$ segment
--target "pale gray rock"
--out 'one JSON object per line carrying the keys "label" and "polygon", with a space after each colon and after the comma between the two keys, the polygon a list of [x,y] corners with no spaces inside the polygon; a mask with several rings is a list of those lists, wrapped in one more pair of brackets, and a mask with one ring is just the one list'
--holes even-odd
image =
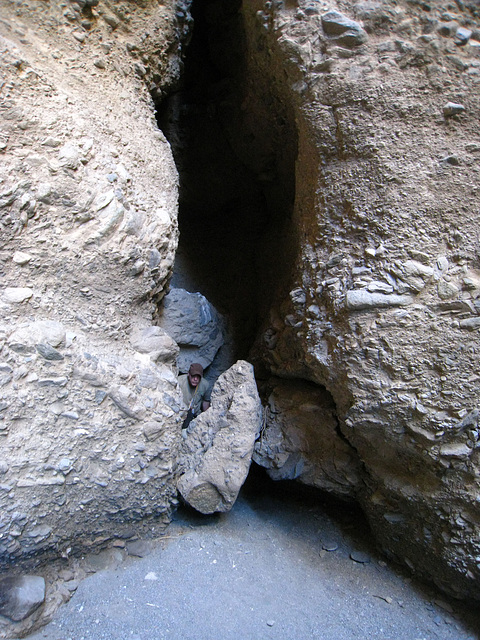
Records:
{"label": "pale gray rock", "polygon": [[176,342],[170,336],[167,332],[160,327],[156,326],[150,326],[143,328],[137,328],[132,332],[130,340],[133,348],[140,353],[144,353],[149,355],[153,362],[159,361],[168,364],[175,365],[180,350]]}
{"label": "pale gray rock", "polygon": [[45,597],[45,581],[42,576],[27,575],[25,576],[16,576],[0,578],[0,614],[16,622],[20,621],[26,618],[43,604]]}
{"label": "pale gray rock", "polygon": [[172,288],[169,293],[165,296],[159,316],[159,325],[180,346],[180,353],[178,357],[178,367],[181,372],[187,372],[192,362],[198,362],[205,368],[211,364],[220,348],[224,344],[223,331],[223,320],[220,315],[204,296],[199,293],[192,293],[180,288]]}
{"label": "pale gray rock", "polygon": [[262,409],[253,373],[252,365],[244,361],[239,361],[219,377],[213,388],[210,408],[194,420],[185,431],[180,458],[181,473],[177,485],[178,490],[185,501],[201,513],[227,512],[231,509],[246,478],[250,466],[255,440],[259,434],[262,424]]}
{"label": "pale gray rock", "polygon": [[387,294],[377,293],[372,293],[366,290],[362,289],[360,290],[349,290],[346,294],[346,308],[353,310],[360,310],[372,308],[381,308],[397,306],[407,306],[413,302],[413,297],[406,295]]}
{"label": "pale gray rock", "polygon": [[443,113],[445,117],[450,117],[464,112],[465,111],[465,107],[461,104],[457,103],[449,102],[444,105],[443,109]]}
{"label": "pale gray rock", "polygon": [[45,344],[55,348],[65,344],[66,336],[66,331],[64,325],[58,321],[48,320],[41,320],[28,323],[22,323],[8,338],[9,345],[30,345]]}
{"label": "pale gray rock", "polygon": [[437,289],[439,298],[443,300],[448,300],[453,298],[457,296],[459,292],[458,287],[453,283],[442,279],[438,282]]}
{"label": "pale gray rock", "polygon": [[284,381],[277,379],[269,381],[272,390],[268,398],[265,417],[265,425],[256,444],[253,458],[256,463],[266,468],[269,476],[275,480],[296,479],[306,484],[320,488],[342,497],[354,497],[360,482],[360,471],[355,452],[337,432],[338,425],[333,400],[326,390],[310,383],[298,381]]}
{"label": "pale gray rock", "polygon": [[32,297],[34,292],[31,288],[25,287],[7,287],[3,292],[3,298],[6,302],[15,304],[24,302],[28,300]]}
{"label": "pale gray rock", "polygon": [[28,254],[30,253],[20,251],[16,251],[13,256],[12,258],[13,262],[14,262],[19,265],[22,266],[29,263],[32,259],[32,255]]}
{"label": "pale gray rock", "polygon": [[459,27],[456,31],[455,36],[455,40],[456,44],[461,45],[461,46],[466,45],[471,37],[473,32],[469,29],[464,27]]}

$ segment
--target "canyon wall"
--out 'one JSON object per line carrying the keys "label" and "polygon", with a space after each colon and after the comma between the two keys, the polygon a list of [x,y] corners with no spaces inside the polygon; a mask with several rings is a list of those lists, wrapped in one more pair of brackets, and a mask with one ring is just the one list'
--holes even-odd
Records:
{"label": "canyon wall", "polygon": [[[204,2],[211,54],[218,82],[204,111],[209,118],[215,114],[231,147],[265,204],[254,261],[258,334],[250,354],[266,406],[265,421],[253,457],[275,477],[296,479],[361,503],[383,551],[456,595],[480,598],[478,362],[480,314],[480,272],[478,230],[480,16],[474,2],[298,0],[237,2],[214,0]],[[154,111],[179,79],[191,19],[186,8],[173,2],[80,0],[62,3],[1,1],[1,64],[6,77],[1,88],[0,187],[2,289],[0,297],[1,359],[0,364],[0,554],[4,562],[48,549],[68,554],[71,548],[128,533],[131,522],[167,521],[176,494],[175,481],[183,410],[175,378],[178,346],[160,330],[150,329],[170,278],[177,241],[177,174],[167,141],[156,125]]]}
{"label": "canyon wall", "polygon": [[177,243],[177,174],[168,143],[156,125],[151,91],[159,95],[179,79],[182,42],[187,34],[186,17],[173,2],[103,2],[84,0],[77,2],[1,2],[0,41],[3,78],[1,86],[0,177],[1,270],[0,315],[1,356],[0,361],[0,556],[3,563],[49,550],[68,555],[71,550],[131,532],[131,523],[166,522],[176,493],[174,475],[181,420],[181,401],[176,382],[176,345],[168,336],[157,333],[157,344],[152,346],[146,333],[170,275]]}
{"label": "canyon wall", "polygon": [[[360,501],[381,547],[391,556],[455,594],[478,597],[480,548],[478,390],[478,362],[480,315],[480,270],[478,234],[480,128],[478,123],[480,67],[480,13],[476,4],[464,2],[254,2],[244,4],[247,67],[242,102],[252,107],[239,117],[249,132],[248,114],[279,102],[294,115],[298,150],[295,167],[295,201],[284,227],[289,228],[291,272],[278,289],[252,353],[264,381],[264,393],[268,399],[267,425],[255,457],[275,477],[293,477]],[[279,127],[272,137],[271,170],[281,176],[284,149]]]}

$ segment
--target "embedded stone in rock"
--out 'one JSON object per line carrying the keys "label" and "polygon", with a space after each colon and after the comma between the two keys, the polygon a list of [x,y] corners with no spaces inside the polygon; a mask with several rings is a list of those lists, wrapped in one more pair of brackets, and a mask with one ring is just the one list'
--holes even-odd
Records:
{"label": "embedded stone in rock", "polygon": [[444,105],[443,109],[443,113],[445,117],[450,117],[464,112],[465,111],[465,107],[461,104],[457,103],[449,102]]}
{"label": "embedded stone in rock", "polygon": [[181,448],[180,463],[183,472],[178,481],[177,488],[186,502],[201,513],[227,512],[231,509],[247,476],[256,439],[262,426],[262,408],[254,377],[252,365],[244,361],[239,361],[219,377],[213,388],[210,408],[193,421],[184,433],[185,438]]}
{"label": "embedded stone in rock", "polygon": [[8,345],[36,345],[40,344],[47,345],[51,347],[58,347],[64,343],[66,338],[66,330],[62,323],[56,321],[46,320],[24,324],[19,327],[8,337]]}
{"label": "embedded stone in rock", "polygon": [[7,287],[3,293],[3,297],[6,302],[13,303],[21,303],[29,299],[33,296],[33,290],[29,288],[21,287]]}
{"label": "embedded stone in rock", "polygon": [[341,13],[336,11],[330,11],[322,16],[322,25],[326,35],[335,37],[335,42],[348,47],[362,45],[367,39],[367,34],[362,28],[360,24],[350,19]]}
{"label": "embedded stone in rock", "polygon": [[150,326],[139,329],[134,329],[130,339],[132,346],[137,352],[142,353],[149,354],[151,360],[155,362],[159,361],[171,364],[175,363],[179,352],[179,347],[167,332],[161,328],[156,326]]}
{"label": "embedded stone in rock", "polygon": [[346,296],[346,308],[354,310],[361,310],[371,308],[383,308],[391,306],[407,306],[413,302],[413,297],[406,295],[389,294],[371,293],[365,290],[362,289],[358,290],[348,290]]}
{"label": "embedded stone in rock", "polygon": [[0,579],[0,614],[16,622],[23,620],[30,615],[44,602],[45,596],[45,581],[43,577],[37,576],[13,576]]}
{"label": "embedded stone in rock", "polygon": [[204,368],[210,365],[224,342],[223,333],[223,318],[201,293],[192,293],[180,288],[172,288],[164,299],[163,308],[160,313],[159,324],[177,343],[181,349],[178,358],[178,367],[181,372],[187,372],[192,362],[199,362]]}

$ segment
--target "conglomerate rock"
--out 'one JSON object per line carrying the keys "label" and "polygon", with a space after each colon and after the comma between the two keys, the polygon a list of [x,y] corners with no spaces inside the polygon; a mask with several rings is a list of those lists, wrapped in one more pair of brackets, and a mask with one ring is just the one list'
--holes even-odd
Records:
{"label": "conglomerate rock", "polygon": [[149,89],[159,95],[178,79],[182,44],[188,32],[175,2],[13,2],[2,0],[0,28],[1,103],[0,148],[0,261],[2,273],[0,301],[0,564],[49,550],[68,555],[73,549],[128,533],[129,523],[156,515],[165,521],[176,493],[173,480],[180,433],[181,399],[176,383],[176,346],[171,339],[151,357],[143,334],[152,324],[156,304],[165,292],[177,244],[177,175],[168,143],[157,127]]}
{"label": "conglomerate rock", "polygon": [[[237,55],[237,69],[217,89],[223,126],[239,160],[260,182],[271,212],[269,241],[256,267],[260,279],[258,311],[263,325],[252,353],[260,375],[275,381],[258,460],[280,470],[288,457],[286,474],[359,500],[384,551],[456,595],[480,598],[480,473],[478,367],[480,315],[480,268],[478,242],[480,15],[477,2],[288,0],[211,1],[208,10],[225,9],[234,38],[220,19],[209,22],[216,39],[211,49],[222,72]],[[182,43],[188,38],[189,15],[182,3],[101,0],[64,3],[1,0],[0,61],[3,73],[0,140],[1,286],[0,297],[0,439],[0,550],[2,562],[53,547],[68,554],[74,537],[103,541],[133,520],[167,513],[174,494],[182,404],[175,381],[174,345],[141,346],[168,283],[177,242],[177,177],[169,147],[156,126],[151,95],[158,101],[180,76]],[[315,434],[315,410],[322,432]]]}
{"label": "conglomerate rock", "polygon": [[[339,429],[330,436],[344,442],[362,467],[362,482],[351,484],[351,496],[359,500],[384,551],[455,594],[480,598],[480,458],[478,353],[480,346],[480,269],[478,241],[478,177],[480,77],[480,14],[477,3],[320,1],[272,2],[253,1],[242,6],[247,65],[239,91],[239,135],[230,127],[231,140],[251,168],[260,158],[247,143],[255,135],[268,137],[271,172],[281,172],[288,142],[282,131],[286,112],[295,124],[290,153],[295,160],[295,190],[289,219],[285,223],[287,275],[278,285],[253,353],[258,370],[287,379],[282,394],[284,406],[299,393],[295,382],[289,392],[288,379],[300,378],[326,388],[333,399]],[[259,134],[252,126],[255,112],[265,114],[268,106],[278,111],[270,129],[266,125]],[[266,442],[284,429],[284,410],[267,426]],[[276,457],[291,453],[292,443],[287,436]],[[350,30],[352,37],[339,42],[338,37]],[[330,444],[324,451],[328,458],[334,447]]]}

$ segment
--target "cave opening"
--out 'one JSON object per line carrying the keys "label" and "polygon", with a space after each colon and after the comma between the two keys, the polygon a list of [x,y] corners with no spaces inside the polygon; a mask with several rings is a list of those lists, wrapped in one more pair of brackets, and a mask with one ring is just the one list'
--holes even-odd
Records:
{"label": "cave opening", "polygon": [[247,358],[262,318],[267,312],[273,296],[288,274],[294,244],[291,220],[295,191],[296,134],[292,115],[249,56],[241,0],[196,0],[191,7],[194,25],[180,83],[167,99],[156,105],[158,124],[170,142],[179,174],[179,245],[171,285],[203,294],[230,322],[233,338],[233,359]]}

